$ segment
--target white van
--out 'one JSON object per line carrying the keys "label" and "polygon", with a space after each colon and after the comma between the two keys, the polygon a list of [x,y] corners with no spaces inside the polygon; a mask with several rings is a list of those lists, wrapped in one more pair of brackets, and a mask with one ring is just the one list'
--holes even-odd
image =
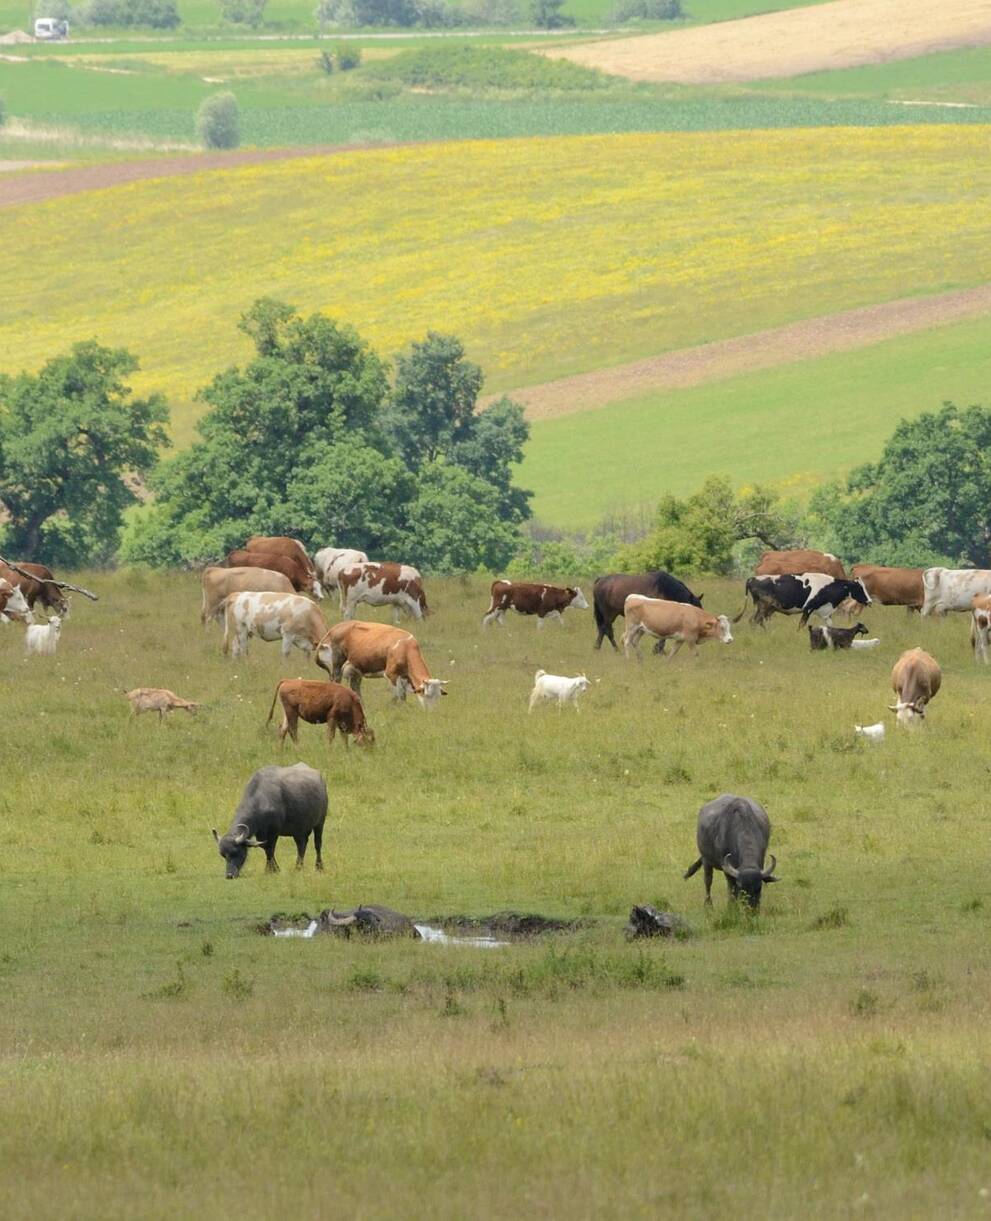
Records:
{"label": "white van", "polygon": [[41,40],[59,40],[68,38],[69,30],[68,21],[62,19],[42,17],[35,20],[34,25],[34,38]]}

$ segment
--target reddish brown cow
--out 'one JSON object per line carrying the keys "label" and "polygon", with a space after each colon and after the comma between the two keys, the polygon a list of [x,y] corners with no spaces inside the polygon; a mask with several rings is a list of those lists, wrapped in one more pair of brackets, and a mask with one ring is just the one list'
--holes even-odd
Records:
{"label": "reddish brown cow", "polygon": [[870,564],[857,564],[852,567],[852,576],[861,581],[873,601],[883,605],[905,606],[909,611],[921,611],[925,594],[921,568],[888,567]]}
{"label": "reddish brown cow", "polygon": [[837,579],[844,579],[846,574],[840,561],[832,554],[814,550],[802,549],[763,552],[755,572],[754,576],[799,575],[809,572],[821,573],[830,575]]}
{"label": "reddish brown cow", "polygon": [[0,579],[6,580],[13,586],[21,589],[31,610],[39,600],[43,607],[59,615],[65,615],[68,610],[68,603],[61,589],[51,582],[54,580],[52,571],[46,565],[15,561],[23,572],[19,573],[4,564],[0,564]]}
{"label": "reddish brown cow", "polygon": [[281,573],[288,578],[297,592],[314,595],[319,586],[315,579],[310,577],[302,563],[290,557],[258,551],[234,550],[227,556],[226,566],[230,568],[245,567],[264,569]]}
{"label": "reddish brown cow", "polygon": [[360,690],[362,678],[384,676],[391,687],[394,700],[404,701],[408,692],[414,693],[425,710],[433,709],[443,694],[448,681],[432,678],[415,638],[405,630],[379,623],[360,621],[342,621],[329,630],[317,648],[317,664],[338,681],[343,677],[356,692]]}
{"label": "reddish brown cow", "polygon": [[283,721],[279,731],[280,744],[284,745],[286,733],[298,744],[298,722],[300,718],[311,724],[327,724],[329,742],[333,742],[336,730],[340,730],[346,748],[349,735],[353,735],[357,745],[370,746],[374,744],[374,733],[366,722],[362,702],[355,692],[337,682],[297,679],[282,679],[276,688],[267,723],[271,723],[276,701],[281,700],[284,712]]}
{"label": "reddish brown cow", "polygon": [[492,582],[490,607],[483,617],[481,625],[486,626],[492,622],[503,625],[505,613],[510,609],[524,615],[538,615],[537,626],[542,629],[545,618],[553,617],[563,624],[563,613],[567,608],[588,609],[588,604],[579,588],[573,587],[560,587],[539,583],[513,582],[500,579]]}
{"label": "reddish brown cow", "polygon": [[280,555],[295,559],[302,563],[311,577],[316,578],[317,574],[315,566],[302,544],[296,539],[286,536],[251,536],[244,545],[243,550],[261,552]]}

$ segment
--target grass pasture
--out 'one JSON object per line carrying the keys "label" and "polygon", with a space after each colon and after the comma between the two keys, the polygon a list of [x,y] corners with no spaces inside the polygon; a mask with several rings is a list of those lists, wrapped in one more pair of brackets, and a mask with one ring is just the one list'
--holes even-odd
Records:
{"label": "grass pasture", "polygon": [[[19,1171],[0,1182],[4,1217],[263,1216],[337,1212],[365,1216],[712,1216],[759,1192],[765,1215],[984,1215],[990,1111],[985,1030],[990,991],[986,767],[981,747],[991,694],[968,654],[965,617],[922,623],[897,610],[869,610],[865,619],[883,643],[876,653],[812,656],[793,619],[762,632],[740,623],[734,645],[640,665],[592,649],[590,613],[569,612],[563,629],[514,618],[505,630],[480,631],[487,581],[431,582],[432,617],[417,630],[432,670],[452,683],[437,713],[389,706],[381,683],[366,685],[366,709],[379,737],[374,755],[328,748],[316,728],[304,726],[298,756],[326,771],[331,792],[326,874],[295,873],[284,845],[281,874],[266,877],[256,859],[235,885],[225,882],[208,827],[225,825],[250,771],[280,757],[263,723],[276,678],[310,671],[256,641],[247,660],[224,662],[215,628],[200,632],[195,575],[84,574],[101,603],[75,603],[55,660],[21,660],[21,627],[0,629],[0,655],[9,678],[1,752],[6,836],[0,883],[4,1004],[0,1011],[0,1157]],[[595,919],[584,932],[492,952],[407,942],[275,941],[253,931],[270,912],[383,901],[419,916],[511,908]],[[729,918],[721,886],[707,920],[699,877],[684,883],[698,804],[724,789],[753,795],[769,807],[781,883],[769,889],[759,922]],[[877,748],[854,741],[852,723],[886,718],[888,670],[898,651],[921,641],[944,665],[944,687],[921,734],[893,733]],[[159,682],[208,704],[198,719],[130,720],[117,686]],[[641,900],[686,913],[698,935],[673,944],[627,944],[620,933],[626,911]],[[593,679],[580,714],[524,710],[536,666]],[[697,581],[714,610],[738,610],[740,583]]]}

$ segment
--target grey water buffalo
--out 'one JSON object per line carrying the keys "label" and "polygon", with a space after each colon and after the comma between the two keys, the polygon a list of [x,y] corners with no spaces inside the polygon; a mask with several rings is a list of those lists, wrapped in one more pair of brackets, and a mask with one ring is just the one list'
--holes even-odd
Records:
{"label": "grey water buffalo", "polygon": [[[681,581],[667,572],[659,570],[640,574],[615,573],[597,578],[593,587],[593,604],[597,633],[595,648],[600,649],[604,638],[608,638],[614,649],[619,651],[613,629],[614,620],[623,614],[627,597],[636,594],[649,598],[687,604],[701,608],[703,598],[696,595]],[[659,644],[654,651],[662,651]]]}
{"label": "grey water buffalo", "polygon": [[220,853],[226,863],[226,878],[238,878],[250,847],[262,847],[266,855],[266,872],[278,872],[275,854],[278,837],[291,837],[297,846],[297,867],[301,869],[309,837],[313,836],[317,870],[323,870],[321,847],[328,802],[326,785],[320,773],[302,762],[289,767],[267,766],[255,772],[246,786],[229,828],[223,837],[213,828],[212,832]]}
{"label": "grey water buffalo", "polygon": [[741,894],[752,909],[759,909],[763,884],[779,881],[774,875],[776,858],[771,854],[769,867],[764,865],[771,831],[770,819],[763,807],[751,799],[731,794],[723,794],[701,807],[698,815],[697,832],[698,859],[685,871],[684,878],[690,878],[702,867],[704,872],[706,904],[711,904],[711,888],[713,873],[717,869],[725,874],[730,900],[736,900]]}

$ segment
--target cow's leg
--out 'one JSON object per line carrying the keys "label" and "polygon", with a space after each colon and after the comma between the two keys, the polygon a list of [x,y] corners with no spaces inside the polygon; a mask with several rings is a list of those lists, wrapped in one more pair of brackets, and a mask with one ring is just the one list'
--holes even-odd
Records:
{"label": "cow's leg", "polygon": [[282,632],[281,654],[284,659],[289,657],[294,643],[294,639],[292,635],[286,632]]}
{"label": "cow's leg", "polygon": [[622,638],[624,650],[624,654],[628,660],[631,656],[635,656],[638,662],[643,660],[639,650],[639,642],[645,630],[641,624],[635,623],[626,628]]}
{"label": "cow's leg", "polygon": [[713,875],[713,867],[706,862],[703,867],[704,877],[705,898],[704,903],[708,906],[712,906],[711,890]]}
{"label": "cow's leg", "polygon": [[664,637],[656,639],[653,649],[653,653],[656,655],[666,655],[666,645],[667,641]]}
{"label": "cow's leg", "polygon": [[393,615],[394,625],[399,626],[401,621],[401,609],[398,603],[393,603]]}
{"label": "cow's leg", "polygon": [[[328,715],[327,723],[328,737],[328,743],[332,745],[334,741],[337,725],[334,715],[332,713]],[[342,733],[345,743],[347,747],[347,737],[346,733]]]}
{"label": "cow's leg", "polygon": [[308,833],[300,837],[295,837],[295,841],[297,848],[297,857],[295,866],[296,870],[301,870],[303,867],[308,838]]}
{"label": "cow's leg", "polygon": [[672,662],[684,642],[682,639],[674,638],[673,644],[674,646],[671,653],[666,658]]}
{"label": "cow's leg", "polygon": [[494,621],[498,623],[499,619],[496,608],[493,603],[483,616],[482,621],[483,628],[488,626]]}
{"label": "cow's leg", "polygon": [[341,675],[353,691],[360,694],[362,673],[348,661],[344,663],[341,671]]}
{"label": "cow's leg", "polygon": [[316,860],[315,864],[316,870],[322,872],[324,867],[323,866],[321,851],[322,851],[323,824],[322,823],[314,827],[313,832],[313,837]]}
{"label": "cow's leg", "polygon": [[544,616],[538,612],[537,622],[537,626],[538,630],[543,629],[544,625]]}
{"label": "cow's leg", "polygon": [[266,854],[266,872],[273,873],[280,872],[275,858],[275,854],[277,843],[277,836],[273,835],[271,839],[266,842],[264,846],[264,850]]}

